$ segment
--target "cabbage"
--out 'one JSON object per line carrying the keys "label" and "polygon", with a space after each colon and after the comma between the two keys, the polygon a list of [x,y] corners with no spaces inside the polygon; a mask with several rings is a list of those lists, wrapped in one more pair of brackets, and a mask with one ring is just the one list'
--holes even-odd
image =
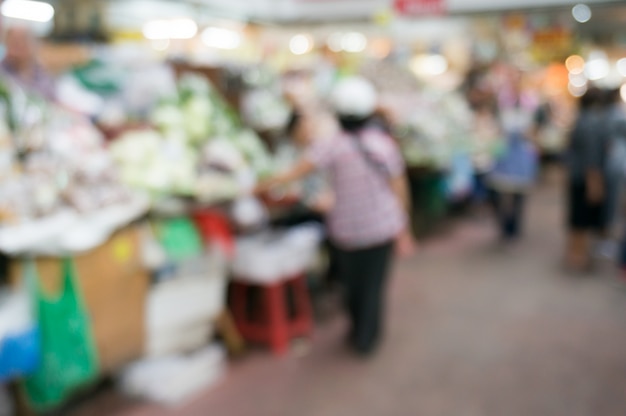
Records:
{"label": "cabbage", "polygon": [[197,96],[190,99],[184,106],[183,110],[185,131],[192,143],[197,143],[208,139],[211,134],[211,117],[213,110],[213,105],[207,97],[197,97]]}

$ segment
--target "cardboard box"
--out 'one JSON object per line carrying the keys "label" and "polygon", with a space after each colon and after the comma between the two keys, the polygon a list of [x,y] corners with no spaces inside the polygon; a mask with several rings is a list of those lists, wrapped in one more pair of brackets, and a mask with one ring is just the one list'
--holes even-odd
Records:
{"label": "cardboard box", "polygon": [[[112,372],[133,360],[143,355],[145,334],[144,322],[145,306],[149,282],[148,272],[143,268],[141,263],[138,228],[129,227],[118,232],[106,243],[90,252],[74,258],[78,284],[83,296],[91,322],[102,372]],[[42,288],[52,297],[60,290],[61,276],[61,260],[56,258],[38,258],[36,263]],[[22,273],[20,262],[15,262],[12,273],[13,281],[18,281]]]}

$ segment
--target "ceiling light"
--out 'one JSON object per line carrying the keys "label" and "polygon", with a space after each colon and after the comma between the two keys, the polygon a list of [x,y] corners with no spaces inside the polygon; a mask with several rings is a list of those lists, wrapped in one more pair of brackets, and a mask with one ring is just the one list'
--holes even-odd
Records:
{"label": "ceiling light", "polygon": [[587,86],[578,87],[571,85],[573,84],[568,84],[568,89],[571,95],[575,97],[582,97],[587,91]]}
{"label": "ceiling light", "polygon": [[572,9],[572,14],[575,20],[580,23],[586,23],[591,19],[592,15],[591,9],[585,4],[576,4]]}
{"label": "ceiling light", "polygon": [[618,71],[621,76],[626,77],[626,58],[623,58],[618,60],[616,65]]}
{"label": "ceiling light", "polygon": [[587,85],[587,80],[583,73],[579,74],[570,73],[569,76],[569,84],[577,88],[581,88]]}
{"label": "ceiling light", "polygon": [[332,34],[328,37],[327,44],[328,47],[331,51],[336,52],[340,52],[342,51],[342,47],[343,33],[339,32],[337,32]]}
{"label": "ceiling light", "polygon": [[303,34],[299,34],[292,37],[289,44],[289,48],[292,53],[296,55],[302,55],[307,53],[311,51],[313,47],[313,41],[310,36]]}
{"label": "ceiling light", "polygon": [[7,0],[3,2],[0,10],[3,16],[10,18],[39,22],[49,22],[54,16],[55,12],[53,6],[47,3],[25,0]]}
{"label": "ceiling light", "polygon": [[357,32],[350,32],[342,36],[341,45],[341,49],[347,52],[356,53],[361,52],[365,50],[367,46],[367,39],[365,35],[361,33]]}
{"label": "ceiling light", "polygon": [[587,62],[585,66],[585,74],[590,81],[596,81],[604,78],[609,75],[610,71],[610,66],[608,60],[605,58],[596,58]]}
{"label": "ceiling light", "polygon": [[148,22],[143,26],[143,34],[145,38],[152,40],[179,39],[191,39],[196,35],[198,28],[195,22],[191,19],[181,18],[182,19],[162,20],[156,20]]}
{"label": "ceiling light", "polygon": [[566,59],[565,64],[568,71],[572,74],[580,74],[584,71],[585,63],[584,59],[578,55],[572,55]]}
{"label": "ceiling light", "polygon": [[448,64],[447,60],[444,56],[437,54],[433,54],[431,55],[419,55],[412,59],[410,65],[412,71],[419,76],[434,76],[444,74],[448,69]]}
{"label": "ceiling light", "polygon": [[202,41],[206,46],[211,47],[230,50],[238,48],[242,41],[242,37],[240,33],[234,30],[224,28],[210,27],[204,30],[202,34]]}
{"label": "ceiling light", "polygon": [[190,39],[194,37],[197,33],[198,29],[197,24],[193,20],[189,19],[175,19],[170,21],[170,39]]}

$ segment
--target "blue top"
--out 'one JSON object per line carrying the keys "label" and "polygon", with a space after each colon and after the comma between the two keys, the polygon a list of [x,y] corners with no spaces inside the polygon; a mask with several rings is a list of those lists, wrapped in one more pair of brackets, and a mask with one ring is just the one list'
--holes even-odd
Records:
{"label": "blue top", "polygon": [[521,132],[512,132],[507,135],[505,147],[503,152],[497,160],[495,165],[489,176],[489,181],[493,187],[499,190],[518,191],[523,191],[530,187],[534,182],[537,172],[537,156],[533,146],[529,143]]}

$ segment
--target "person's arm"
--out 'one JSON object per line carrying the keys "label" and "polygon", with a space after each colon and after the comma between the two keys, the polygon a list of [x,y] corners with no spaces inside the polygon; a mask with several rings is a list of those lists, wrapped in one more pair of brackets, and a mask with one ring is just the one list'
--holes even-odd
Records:
{"label": "person's arm", "polygon": [[256,189],[257,192],[266,192],[278,186],[285,185],[302,178],[313,172],[317,168],[312,162],[305,158],[303,158],[293,167],[288,171],[263,181],[259,183]]}
{"label": "person's arm", "polygon": [[604,197],[604,193],[603,176],[600,169],[595,168],[587,171],[585,179],[586,180],[587,194],[588,201],[595,204],[603,202]]}
{"label": "person's arm", "polygon": [[393,177],[390,181],[390,185],[399,203],[406,213],[407,219],[406,225],[396,238],[396,251],[399,256],[404,257],[408,257],[414,253],[417,245],[410,226],[411,210],[411,203],[408,182],[408,180],[405,174],[401,174]]}
{"label": "person's arm", "polygon": [[405,175],[399,175],[391,178],[390,183],[392,189],[395,195],[402,207],[409,216],[411,213],[411,203],[409,193],[408,181]]}

